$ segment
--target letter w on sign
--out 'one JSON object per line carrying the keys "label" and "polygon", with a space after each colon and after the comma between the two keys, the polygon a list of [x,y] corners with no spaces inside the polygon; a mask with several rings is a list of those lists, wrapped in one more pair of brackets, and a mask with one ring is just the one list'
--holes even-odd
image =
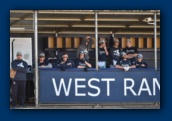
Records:
{"label": "letter w on sign", "polygon": [[63,87],[65,95],[68,96],[69,94],[72,81],[71,77],[69,80],[68,87],[66,87],[65,82],[63,78],[61,78],[58,88],[57,89],[57,85],[56,82],[54,78],[52,78],[52,80],[55,91],[56,96],[59,96],[62,89],[62,87]]}

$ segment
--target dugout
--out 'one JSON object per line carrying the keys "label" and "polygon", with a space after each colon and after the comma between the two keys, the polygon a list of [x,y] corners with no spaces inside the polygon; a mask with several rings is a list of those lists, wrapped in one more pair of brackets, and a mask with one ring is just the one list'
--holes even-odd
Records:
{"label": "dugout", "polygon": [[[82,40],[85,36],[89,35],[95,38],[95,41],[104,38],[108,41],[107,46],[110,47],[109,36],[110,38],[110,30],[114,33],[115,37],[120,40],[120,47],[122,48],[126,47],[125,42],[128,37],[132,40],[132,45],[138,47],[138,51],[143,54],[146,62],[148,62],[149,67],[155,68],[155,55],[156,55],[157,67],[160,68],[160,11],[148,10],[86,10],[40,10],[36,11],[28,10],[10,10],[10,37],[32,37],[32,48],[33,52],[32,57],[34,63],[35,59],[40,52],[45,52],[50,58],[54,58],[57,54],[60,56],[63,51],[68,52],[71,59],[75,59],[75,53],[77,48],[80,44]],[[96,45],[95,43],[92,47],[90,54],[91,63],[96,69],[95,57]],[[147,23],[146,18],[150,17],[153,19],[149,22],[154,22],[155,12],[156,14],[156,46],[155,45],[154,25]],[[156,48],[156,54],[154,54],[155,46]],[[39,46],[35,46],[37,41]]]}

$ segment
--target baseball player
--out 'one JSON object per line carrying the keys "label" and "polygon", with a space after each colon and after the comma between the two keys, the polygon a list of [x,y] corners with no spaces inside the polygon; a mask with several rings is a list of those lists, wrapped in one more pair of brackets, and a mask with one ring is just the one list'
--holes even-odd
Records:
{"label": "baseball player", "polygon": [[116,68],[123,69],[125,70],[123,71],[127,71],[131,68],[136,68],[136,66],[132,64],[130,60],[128,59],[127,58],[127,54],[124,52],[121,53],[122,59],[123,60],[119,60],[116,65]]}
{"label": "baseball player", "polygon": [[93,66],[87,61],[89,60],[85,59],[85,55],[83,51],[80,51],[79,56],[79,57],[76,62],[76,67],[79,68],[87,68],[87,67],[91,68]]}
{"label": "baseball player", "polygon": [[105,63],[102,65],[99,64],[99,68],[106,68],[106,58],[109,54],[107,50],[106,43],[106,41],[104,40],[100,40],[99,42],[98,55],[98,61],[101,63]]}
{"label": "baseball player", "polygon": [[71,60],[67,58],[69,58],[67,53],[63,53],[62,58],[62,59],[57,61],[56,64],[57,62],[57,68],[59,68],[63,71],[65,71],[67,67],[68,68],[75,68],[74,62]]}
{"label": "baseball player", "polygon": [[40,53],[38,63],[39,68],[52,68],[52,66],[49,62],[48,64],[48,61],[45,60],[45,54],[44,53]]}
{"label": "baseball player", "polygon": [[107,50],[106,43],[106,41],[104,40],[100,40],[99,42],[98,55],[98,60],[101,61],[106,61],[106,56],[110,55],[109,54]]}
{"label": "baseball player", "polygon": [[131,60],[132,62],[135,61],[136,61],[137,53],[138,53],[137,48],[132,46],[131,44],[131,40],[129,39],[127,39],[126,44],[127,45],[126,48],[123,49],[123,51],[127,54],[127,58]]}
{"label": "baseball player", "polygon": [[114,66],[116,66],[116,64],[120,58],[121,49],[119,47],[119,40],[118,39],[114,39],[113,42],[113,47],[110,48],[110,52],[111,62],[113,65]]}
{"label": "baseball player", "polygon": [[138,54],[137,59],[137,61],[135,63],[136,68],[147,68],[148,66],[148,64],[144,61],[143,60],[143,55],[142,54]]}
{"label": "baseball player", "polygon": [[80,51],[84,51],[85,57],[88,61],[89,59],[89,50],[94,43],[93,39],[89,36],[86,36],[79,47],[78,47],[76,55],[77,58],[79,58],[79,53]]}

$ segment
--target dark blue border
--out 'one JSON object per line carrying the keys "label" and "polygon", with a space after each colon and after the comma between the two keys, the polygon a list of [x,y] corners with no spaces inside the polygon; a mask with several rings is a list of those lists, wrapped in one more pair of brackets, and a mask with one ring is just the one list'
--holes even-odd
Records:
{"label": "dark blue border", "polygon": [[[171,75],[171,60],[169,59],[171,56],[171,45],[172,41],[171,37],[172,33],[171,31],[172,25],[171,3],[165,0],[64,0],[58,1],[60,0],[49,0],[45,1],[41,0],[0,0],[0,16],[1,14],[0,21],[0,49],[1,55],[0,62],[1,66],[0,77],[0,117],[9,120],[53,120],[71,120],[73,117],[77,120],[84,120],[82,119],[88,120],[92,119],[97,120],[107,120],[111,119],[115,120],[144,120],[142,121],[153,120],[160,121],[168,119],[172,119],[171,113],[172,105],[171,106],[172,99],[171,92],[172,92],[171,88],[172,84]],[[9,22],[10,15],[9,13],[10,9],[32,9],[36,10],[43,9],[87,9],[117,9],[121,10],[138,9],[156,9],[161,10],[161,109],[159,110],[23,110],[10,110],[9,107],[9,46]]]}

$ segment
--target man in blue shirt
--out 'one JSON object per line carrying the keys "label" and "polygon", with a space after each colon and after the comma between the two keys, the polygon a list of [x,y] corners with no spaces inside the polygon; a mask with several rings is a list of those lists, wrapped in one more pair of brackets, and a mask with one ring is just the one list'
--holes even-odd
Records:
{"label": "man in blue shirt", "polygon": [[56,64],[57,68],[59,68],[63,71],[65,71],[67,67],[68,68],[75,68],[74,62],[71,60],[67,58],[69,58],[67,53],[63,53],[62,58],[61,60],[58,60],[57,65]]}
{"label": "man in blue shirt", "polygon": [[99,42],[98,55],[98,60],[101,61],[106,61],[106,56],[110,55],[109,54],[107,50],[106,43],[106,41],[104,40],[100,40]]}
{"label": "man in blue shirt", "polygon": [[136,62],[136,56],[137,58],[138,51],[136,47],[132,46],[131,41],[130,39],[127,39],[126,44],[126,48],[123,49],[123,51],[127,54],[127,58],[131,60],[130,61],[134,62],[135,60]]}
{"label": "man in blue shirt", "polygon": [[128,59],[127,58],[127,54],[124,52],[121,53],[122,59],[123,60],[119,60],[116,65],[116,68],[119,68],[125,70],[123,71],[127,71],[131,68],[136,68],[135,64],[134,66],[133,63]]}
{"label": "man in blue shirt", "polygon": [[148,64],[144,61],[143,60],[143,55],[142,54],[138,54],[137,59],[136,63],[135,61],[136,68],[147,68],[148,66]]}
{"label": "man in blue shirt", "polygon": [[118,39],[114,39],[113,41],[114,43],[112,47],[110,49],[111,65],[112,63],[114,67],[115,65],[116,67],[116,64],[120,58],[121,49],[119,47],[119,40]]}
{"label": "man in blue shirt", "polygon": [[87,59],[85,59],[85,56],[84,51],[80,51],[79,56],[79,57],[76,61],[76,67],[79,68],[87,68],[87,67],[91,68],[92,67],[90,63],[89,63]]}
{"label": "man in blue shirt", "polygon": [[51,62],[50,64],[45,58],[45,54],[44,53],[40,53],[38,63],[38,67],[41,68],[52,68]]}
{"label": "man in blue shirt", "polygon": [[28,70],[28,65],[26,61],[22,60],[22,54],[21,52],[17,52],[16,56],[17,58],[16,60],[12,61],[11,65],[13,70],[16,71],[16,74],[12,81],[12,104],[13,108],[15,108],[17,104],[17,100],[19,96],[19,105],[21,108],[25,108],[24,104],[25,102],[25,94],[26,78],[26,74]]}
{"label": "man in blue shirt", "polygon": [[99,66],[101,68],[106,68],[106,58],[109,54],[107,50],[106,43],[106,41],[104,40],[100,40],[99,42],[98,55],[98,60],[101,64],[103,62],[104,63],[103,67],[102,64],[101,67],[99,63]]}

